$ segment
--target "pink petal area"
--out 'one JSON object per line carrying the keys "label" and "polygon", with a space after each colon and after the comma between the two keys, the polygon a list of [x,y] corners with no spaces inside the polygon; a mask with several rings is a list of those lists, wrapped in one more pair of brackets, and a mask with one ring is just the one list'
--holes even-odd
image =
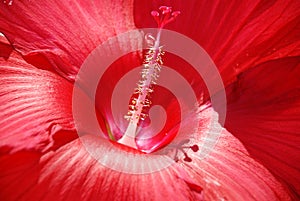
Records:
{"label": "pink petal area", "polygon": [[50,69],[54,70],[64,77],[73,80],[80,66],[89,53],[97,46],[109,38],[117,34],[134,28],[132,16],[132,3],[129,1],[116,0],[112,1],[107,0],[99,2],[75,1],[26,1],[16,1],[10,6],[1,2],[0,5],[0,31],[4,33],[16,50],[22,54],[27,61],[36,66],[45,69]]}
{"label": "pink petal area", "polygon": [[[258,200],[262,201],[273,200],[291,200],[279,182],[260,164],[252,159],[241,143],[229,133],[224,130],[213,152],[205,160],[199,160],[197,153],[188,153],[193,161],[189,163],[179,162],[166,169],[149,174],[136,175],[117,172],[101,165],[95,160],[90,155],[82,145],[79,139],[73,141],[53,151],[48,152],[41,156],[37,153],[24,151],[10,155],[0,157],[0,164],[7,164],[0,167],[0,180],[1,190],[0,195],[8,200],[55,200],[137,200],[216,200],[220,199],[229,200]],[[103,151],[100,156],[117,164],[120,159],[107,156],[109,141],[102,139],[102,146],[96,146]],[[202,117],[201,128],[203,133],[207,132],[207,125],[210,120],[209,112],[204,111],[198,115]],[[100,139],[87,135],[82,138],[93,143]],[[200,145],[204,140],[200,136],[197,141]],[[141,155],[135,151],[131,151],[137,158]],[[128,159],[123,157],[122,162]],[[16,186],[15,180],[19,180]],[[148,165],[157,166],[153,163]],[[207,110],[212,111],[211,107]]]}
{"label": "pink petal area", "polygon": [[[191,150],[187,153],[192,160],[192,162],[185,162],[180,166],[184,169],[178,170],[178,174],[186,175],[187,178],[193,178],[192,182],[203,188],[203,193],[205,200],[227,200],[238,201],[243,200],[248,201],[267,201],[271,200],[276,201],[287,200],[292,200],[289,195],[288,192],[277,178],[276,178],[259,162],[254,159],[241,142],[225,129],[222,129],[220,138],[215,146],[209,144],[214,138],[215,133],[207,129],[207,125],[212,121],[211,114],[216,113],[212,108],[208,108],[199,114],[202,123],[199,126],[200,131],[194,141],[199,145],[200,151],[195,153]],[[202,155],[208,150],[211,150],[212,147],[214,149],[203,159]]]}
{"label": "pink petal area", "polygon": [[286,186],[295,197],[295,199],[300,197],[300,187],[299,183],[300,177],[300,126],[299,128],[300,115],[300,56],[276,60],[266,63],[247,71],[239,77],[238,81],[228,88],[228,113],[225,127],[236,137],[240,140],[253,158],[265,166],[280,181]]}
{"label": "pink petal area", "polygon": [[173,10],[180,10],[182,14],[173,22],[165,27],[188,36],[197,42],[207,51],[214,61],[219,69],[225,84],[225,86],[235,80],[237,75],[247,69],[266,61],[291,56],[299,55],[300,51],[299,47],[300,43],[299,39],[300,6],[300,2],[292,0],[266,1],[257,0],[253,1],[199,1],[197,0],[184,2],[179,0],[173,1],[166,0],[162,1],[142,1],[135,1],[134,18],[137,27],[155,27],[155,22],[153,19],[144,17],[145,13],[149,13],[161,5],[173,6]]}
{"label": "pink petal area", "polygon": [[[276,177],[261,163],[252,158],[253,157],[247,150],[243,144],[231,134],[224,129],[221,136],[218,141],[217,145],[214,147],[214,139],[215,132],[207,130],[211,116],[211,107],[201,112],[198,117],[200,120],[198,133],[191,137],[200,147],[202,152],[200,153],[195,153],[190,150],[188,154],[192,161],[191,163],[186,162],[179,166],[184,168],[184,170],[180,169],[177,172],[179,176],[185,176],[186,182],[190,187],[194,191],[200,190],[205,199],[210,200],[281,200],[292,200],[297,198],[296,195],[291,194],[282,181]],[[213,147],[214,149],[204,160],[200,160],[202,154]],[[179,162],[182,163],[184,159]],[[176,171],[178,169],[174,166]]]}
{"label": "pink petal area", "polygon": [[[6,166],[0,166],[0,180],[1,190],[0,194],[2,198],[6,198],[5,200],[65,200],[81,201],[88,200],[111,200],[115,201],[124,200],[130,200],[134,201],[147,200],[159,201],[164,200],[173,200],[177,201],[186,200],[200,200],[199,193],[190,190],[193,186],[185,181],[185,174],[177,172],[182,168],[177,165],[176,169],[170,168],[149,174],[131,174],[119,173],[101,165],[94,159],[93,159],[82,145],[79,139],[77,139],[52,152],[47,153],[41,157],[37,154],[30,152],[14,153],[8,160],[5,156],[0,158],[1,165],[5,162]],[[85,139],[96,140],[91,136],[84,136]],[[108,140],[103,141],[103,147],[107,147]],[[115,160],[113,157],[108,160]],[[102,153],[103,158],[106,153]],[[17,179],[18,185],[15,184]],[[27,158],[26,162],[24,157]]]}
{"label": "pink petal area", "polygon": [[[29,65],[15,52],[8,49],[6,52],[9,58],[1,57],[0,60],[0,149],[1,154],[12,153],[21,150],[34,150],[45,151],[50,148],[54,149],[67,142],[73,139],[77,136],[74,132],[75,129],[73,123],[71,103],[72,91],[72,85],[64,79],[53,73],[41,70]],[[0,44],[2,50],[5,44]]]}

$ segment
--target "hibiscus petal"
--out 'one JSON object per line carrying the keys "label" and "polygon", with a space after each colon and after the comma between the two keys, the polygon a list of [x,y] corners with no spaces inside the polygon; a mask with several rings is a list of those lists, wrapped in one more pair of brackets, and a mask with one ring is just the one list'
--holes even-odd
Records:
{"label": "hibiscus petal", "polygon": [[0,31],[4,33],[15,48],[19,52],[23,55],[25,59],[34,65],[46,69],[52,68],[61,75],[69,79],[74,79],[79,67],[90,52],[98,45],[109,38],[117,34],[128,30],[134,28],[132,16],[132,2],[118,0],[110,1],[92,2],[81,1],[38,1],[34,2],[28,1],[14,1],[11,6],[3,3],[0,4]]}
{"label": "hibiscus petal", "polygon": [[[207,130],[207,126],[212,119],[211,113],[216,113],[212,108],[208,108],[198,115],[201,120],[198,136],[195,138],[195,142],[200,146],[200,152],[194,152],[191,150],[187,152],[192,161],[183,163],[181,167],[187,173],[187,177],[192,178],[192,182],[202,187],[205,200],[231,200],[235,201],[244,200],[255,200],[260,201],[279,200],[291,200],[286,190],[278,180],[269,172],[267,168],[254,159],[250,155],[245,147],[241,142],[225,129],[220,130],[221,135],[217,142],[216,146],[213,147],[203,143],[211,141],[213,143],[215,133]],[[200,156],[207,150],[213,148],[213,149],[204,159]]]}
{"label": "hibiscus petal", "polygon": [[137,27],[155,27],[155,22],[153,19],[144,17],[145,13],[149,13],[162,4],[172,6],[174,10],[181,10],[181,15],[176,19],[176,23],[172,23],[165,28],[179,32],[188,36],[197,42],[207,51],[214,61],[219,69],[226,86],[230,82],[234,81],[237,75],[247,69],[265,61],[290,56],[299,55],[300,51],[299,47],[300,43],[299,33],[300,11],[300,2],[292,0],[266,1],[258,0],[249,2],[247,1],[200,1],[196,0],[187,2],[177,1],[151,1],[144,0],[134,2],[134,18]]}
{"label": "hibiscus petal", "polygon": [[299,183],[300,177],[300,135],[300,126],[299,128],[300,115],[300,57],[292,57],[268,62],[247,71],[239,77],[238,81],[229,87],[227,91],[229,99],[228,108],[228,113],[225,126],[230,132],[242,142],[253,158],[261,163],[279,180],[287,187],[294,196],[299,198],[300,187]]}
{"label": "hibiscus petal", "polygon": [[[0,166],[0,179],[1,191],[0,195],[8,200],[106,200],[151,200],[155,201],[168,200],[197,200],[196,194],[192,193],[190,188],[194,187],[192,184],[188,185],[184,179],[184,175],[178,175],[178,166],[176,171],[172,168],[168,168],[161,171],[145,174],[129,174],[117,172],[101,165],[93,158],[89,154],[78,139],[69,143],[54,151],[48,152],[39,159],[38,155],[28,152],[16,153],[9,157],[18,161],[8,160],[4,157],[0,158],[0,164],[6,163],[6,166]],[[17,177],[22,177],[22,173],[26,175],[26,179],[20,180],[19,185],[15,185],[14,179]],[[90,140],[95,141],[94,136],[86,136],[82,137]],[[108,141],[104,140],[102,143],[103,147],[107,147]],[[22,160],[25,155],[28,159],[26,161]],[[113,158],[107,158],[110,160],[116,160]]]}
{"label": "hibiscus petal", "polygon": [[11,52],[9,59],[0,58],[0,108],[1,112],[0,117],[0,153],[12,153],[22,149],[44,151],[50,148],[54,148],[75,138],[77,135],[70,131],[74,131],[71,103],[72,93],[72,85],[64,79],[53,73],[38,69],[28,64],[15,52]]}

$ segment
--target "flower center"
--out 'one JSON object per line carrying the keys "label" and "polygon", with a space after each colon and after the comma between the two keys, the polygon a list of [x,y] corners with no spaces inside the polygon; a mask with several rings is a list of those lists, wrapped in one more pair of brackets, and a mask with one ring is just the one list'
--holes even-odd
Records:
{"label": "flower center", "polygon": [[138,126],[139,122],[144,120],[148,116],[147,112],[151,105],[150,94],[153,93],[153,87],[156,83],[161,69],[161,65],[163,64],[162,57],[164,54],[162,47],[160,43],[161,29],[167,24],[175,20],[175,18],[181,13],[178,11],[172,12],[172,8],[165,6],[160,6],[159,11],[152,11],[151,14],[157,23],[159,29],[155,38],[149,34],[145,38],[149,46],[148,51],[145,57],[143,67],[141,74],[141,78],[137,84],[137,88],[135,88],[134,93],[129,105],[129,111],[125,117],[129,122],[129,124],[124,135],[118,142],[133,148],[137,149],[137,146],[135,140]]}

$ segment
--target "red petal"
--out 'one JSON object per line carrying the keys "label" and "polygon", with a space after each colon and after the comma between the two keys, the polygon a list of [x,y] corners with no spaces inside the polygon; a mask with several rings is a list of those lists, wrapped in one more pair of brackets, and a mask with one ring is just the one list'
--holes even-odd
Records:
{"label": "red petal", "polygon": [[[194,161],[183,164],[176,164],[169,168],[149,174],[129,174],[119,173],[97,163],[89,154],[78,139],[71,142],[52,152],[48,152],[42,157],[38,154],[31,152],[22,152],[0,157],[0,166],[0,176],[1,196],[11,200],[26,200],[30,199],[41,200],[94,200],[98,199],[105,200],[184,200],[202,200],[204,195],[205,200],[217,200],[222,198],[229,200],[290,200],[280,183],[260,164],[252,159],[240,142],[225,130],[213,152],[206,160],[198,160],[196,154],[192,151],[190,156]],[[101,138],[96,138],[92,136],[86,136],[82,138],[97,143],[97,147],[103,151],[99,156],[105,156],[107,160],[116,161],[116,158],[109,157],[108,142],[104,139],[100,142]],[[202,124],[210,118],[203,116]],[[201,125],[204,133],[207,125]],[[202,138],[199,137],[197,141],[201,143]],[[137,152],[134,157],[138,157]]]}
{"label": "red petal", "polygon": [[[79,139],[77,139],[55,151],[49,152],[40,159],[38,154],[27,152],[16,153],[8,157],[0,157],[0,182],[1,190],[0,195],[8,200],[71,200],[120,200],[151,200],[155,201],[168,200],[196,200],[196,196],[189,188],[196,188],[191,184],[188,186],[183,175],[178,176],[178,167],[175,172],[173,167],[149,174],[131,174],[119,173],[101,165],[94,159],[93,159],[82,145]],[[98,139],[86,135],[84,138],[94,141]],[[108,141],[104,140],[102,143],[103,147],[107,146]],[[115,160],[115,158],[108,158],[108,160]],[[100,148],[107,151],[107,148]],[[107,152],[103,152],[103,157]]]}
{"label": "red petal", "polygon": [[253,158],[262,164],[288,188],[295,197],[300,196],[300,187],[299,183],[300,177],[300,126],[299,128],[300,115],[300,57],[293,57],[273,61],[263,64],[244,73],[228,90],[229,103],[228,104],[228,113],[226,123],[226,128],[236,137],[242,142]]}
{"label": "red petal", "polygon": [[210,55],[218,67],[226,85],[234,80],[238,74],[251,67],[265,61],[284,57],[288,56],[299,55],[299,38],[300,2],[292,0],[268,1],[264,1],[258,0],[249,2],[231,1],[199,1],[197,0],[184,2],[180,1],[152,1],[143,0],[135,2],[134,16],[137,27],[155,27],[155,20],[144,16],[161,5],[166,5],[171,6],[175,10],[180,10],[181,14],[176,21],[165,27],[186,35],[198,42]]}
{"label": "red petal", "polygon": [[82,63],[88,54],[98,45],[109,38],[117,34],[128,30],[134,28],[132,17],[132,3],[119,0],[100,2],[88,2],[87,1],[38,1],[34,2],[22,1],[14,1],[11,7],[3,3],[0,4],[0,31],[4,33],[17,50],[25,57],[25,59],[34,65],[46,69],[52,68],[62,75],[69,79],[73,79]]}
{"label": "red petal", "polygon": [[[260,201],[279,200],[291,200],[287,191],[279,181],[269,172],[267,168],[254,159],[252,157],[248,152],[244,145],[230,133],[224,129],[221,131],[221,135],[217,142],[216,146],[210,145],[208,144],[216,139],[212,137],[216,134],[208,130],[207,126],[211,120],[210,112],[206,113],[201,114],[201,122],[198,135],[195,137],[195,141],[199,146],[200,150],[196,153],[191,150],[187,153],[192,160],[192,162],[185,162],[182,166],[188,174],[190,178],[194,178],[193,183],[202,187],[205,200],[255,200]],[[212,150],[204,159],[201,157],[208,150]],[[213,108],[208,108],[207,111],[213,111]]]}
{"label": "red petal", "polygon": [[23,149],[45,151],[51,147],[54,148],[74,138],[77,136],[66,131],[74,131],[74,129],[71,106],[72,85],[64,79],[55,74],[38,69],[27,64],[14,51],[6,62],[0,57],[0,142],[0,153],[14,152]]}

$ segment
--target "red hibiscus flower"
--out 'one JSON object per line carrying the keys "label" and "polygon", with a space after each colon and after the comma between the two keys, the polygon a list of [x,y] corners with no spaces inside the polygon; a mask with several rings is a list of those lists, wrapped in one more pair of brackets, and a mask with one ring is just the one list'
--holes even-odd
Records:
{"label": "red hibiscus flower", "polygon": [[[294,0],[262,1],[186,1],[103,1],[99,2],[73,1],[25,1],[4,1],[0,3],[0,30],[1,34],[0,49],[0,188],[0,200],[267,200],[298,200],[300,195],[300,168],[299,139],[300,102],[299,37],[300,3]],[[183,34],[192,39],[205,49],[216,65],[226,88],[227,102],[226,120],[217,143],[206,158],[200,160],[199,155],[204,133],[209,133],[208,127],[213,117],[221,113],[222,106],[209,104],[213,96],[217,96],[219,91],[209,94],[201,77],[195,76],[185,61],[167,52],[163,59],[166,66],[171,66],[186,79],[193,89],[202,89],[203,94],[197,98],[200,104],[187,119],[180,120],[177,108],[178,104],[172,94],[161,96],[153,94],[153,101],[163,106],[167,110],[166,130],[171,136],[166,138],[162,135],[142,141],[137,141],[137,150],[115,142],[124,135],[124,127],[115,125],[108,105],[116,83],[128,71],[142,64],[143,57],[139,51],[128,54],[111,64],[97,89],[95,106],[99,124],[104,134],[101,138],[95,133],[86,133],[78,137],[72,109],[75,78],[85,60],[96,47],[115,36],[137,28],[156,27],[156,23],[149,13],[162,5],[168,5],[181,12],[180,17],[164,28]],[[186,132],[184,137],[173,150],[180,152],[168,160],[172,161],[170,166],[145,174],[133,174],[115,170],[106,165],[127,161],[127,167],[137,168],[138,164],[130,164],[131,159],[139,157],[145,161],[145,169],[156,167],[166,157],[155,153],[171,143],[176,135],[177,124],[183,122],[183,131],[188,130],[194,122],[197,126],[193,134]],[[126,41],[119,41],[119,46],[130,46],[143,42],[133,37]],[[85,141],[99,150],[97,158],[91,156],[90,150],[84,146]],[[82,96],[86,101],[90,98],[83,91]],[[157,92],[165,94],[164,89],[157,87]],[[117,45],[112,45],[112,51],[116,51]],[[100,158],[107,163],[99,163]],[[194,140],[189,143],[189,136]]]}

